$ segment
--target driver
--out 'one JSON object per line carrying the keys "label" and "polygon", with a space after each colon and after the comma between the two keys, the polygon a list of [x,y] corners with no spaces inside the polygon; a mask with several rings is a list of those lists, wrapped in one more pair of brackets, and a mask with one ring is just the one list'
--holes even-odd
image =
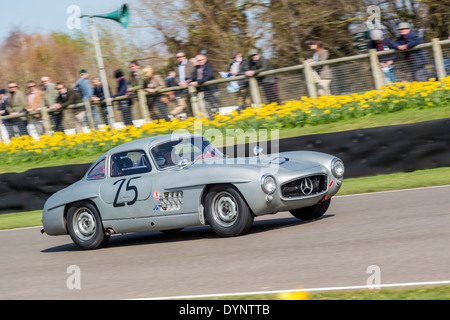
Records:
{"label": "driver", "polygon": [[173,158],[172,152],[173,148],[171,147],[166,149],[165,149],[161,152],[165,160],[164,166],[168,166],[175,165],[175,161],[174,163]]}

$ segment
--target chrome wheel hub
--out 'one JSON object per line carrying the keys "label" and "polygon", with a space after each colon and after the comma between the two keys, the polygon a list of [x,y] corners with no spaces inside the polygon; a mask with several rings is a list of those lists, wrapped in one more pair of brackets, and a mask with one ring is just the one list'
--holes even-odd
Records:
{"label": "chrome wheel hub", "polygon": [[215,196],[213,203],[213,208],[214,218],[219,225],[226,227],[231,226],[236,220],[238,213],[238,208],[235,201],[234,197],[227,193],[220,193]]}
{"label": "chrome wheel hub", "polygon": [[85,208],[79,208],[74,215],[74,220],[75,232],[78,238],[82,240],[88,240],[92,238],[95,232],[96,228],[96,223],[95,219],[93,215],[90,211]]}

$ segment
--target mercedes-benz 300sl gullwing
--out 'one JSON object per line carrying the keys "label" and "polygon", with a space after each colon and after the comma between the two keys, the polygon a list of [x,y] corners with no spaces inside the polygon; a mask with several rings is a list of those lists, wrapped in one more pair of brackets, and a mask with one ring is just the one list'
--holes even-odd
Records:
{"label": "mercedes-benz 300sl gullwing", "polygon": [[329,207],[331,198],[341,187],[344,171],[344,164],[340,159],[328,154],[308,151],[287,152],[268,155],[264,155],[256,147],[255,156],[227,158],[203,136],[195,134],[173,134],[147,138],[125,143],[110,150],[96,160],[81,180],[52,195],[45,203],[42,220],[45,232],[49,235],[62,235],[69,234],[75,244],[83,249],[96,249],[105,245],[112,234],[157,231],[174,231],[188,227],[208,225],[220,236],[239,236],[249,231],[255,217],[285,211],[302,220],[316,219],[323,215]]}

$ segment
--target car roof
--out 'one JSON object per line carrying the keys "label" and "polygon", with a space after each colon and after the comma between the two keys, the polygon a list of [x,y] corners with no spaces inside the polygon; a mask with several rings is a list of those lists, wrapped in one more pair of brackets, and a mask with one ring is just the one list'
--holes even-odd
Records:
{"label": "car roof", "polygon": [[141,149],[147,150],[147,149],[159,144],[166,142],[182,139],[197,137],[201,137],[203,136],[198,134],[184,133],[180,134],[175,132],[174,134],[170,134],[150,137],[136,140],[129,142],[123,144],[115,147],[108,151],[107,153],[114,153],[127,151]]}

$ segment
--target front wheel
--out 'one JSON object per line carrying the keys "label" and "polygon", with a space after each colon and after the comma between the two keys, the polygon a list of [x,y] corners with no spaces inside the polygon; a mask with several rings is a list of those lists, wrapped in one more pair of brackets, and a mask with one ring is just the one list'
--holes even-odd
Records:
{"label": "front wheel", "polygon": [[329,207],[331,200],[332,199],[327,200],[313,206],[298,209],[292,210],[290,212],[293,216],[297,218],[305,221],[317,219],[323,215],[327,210]]}
{"label": "front wheel", "polygon": [[83,202],[75,203],[69,208],[67,216],[67,225],[69,234],[73,241],[79,248],[87,250],[96,249],[103,247],[111,237],[105,234],[98,209],[91,202],[83,201]]}
{"label": "front wheel", "polygon": [[247,232],[252,225],[254,218],[242,196],[240,194],[234,187],[226,185],[219,185],[211,188],[208,192],[205,199],[205,215],[207,220],[214,232],[221,236],[228,237],[241,235]]}

